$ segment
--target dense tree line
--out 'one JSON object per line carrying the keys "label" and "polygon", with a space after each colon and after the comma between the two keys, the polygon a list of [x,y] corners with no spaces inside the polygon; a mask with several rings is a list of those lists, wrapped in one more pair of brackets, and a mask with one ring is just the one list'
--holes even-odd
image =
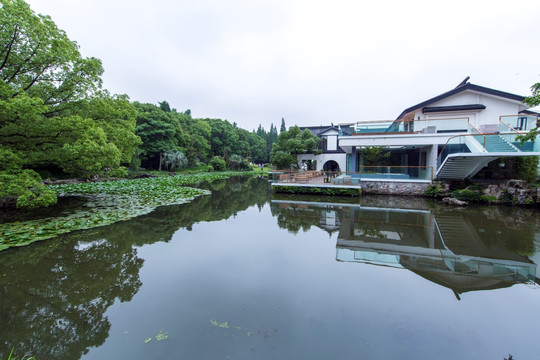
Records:
{"label": "dense tree line", "polygon": [[0,183],[0,207],[9,199],[15,199],[20,207],[46,206],[56,202],[56,195],[41,184],[42,177],[57,176],[89,177],[96,175],[126,175],[126,168],[137,168],[141,165],[150,169],[188,167],[194,167],[210,163],[224,163],[228,168],[245,169],[249,162],[268,162],[269,150],[267,139],[221,119],[193,119],[190,111],[179,112],[164,101],[157,105],[131,102],[127,95],[110,95],[102,86],[103,67],[99,59],[82,56],[76,43],[48,17],[34,13],[24,0],[0,0]]}
{"label": "dense tree line", "polygon": [[184,167],[197,167],[203,164],[208,164],[216,157],[220,158],[230,167],[238,167],[237,163],[253,162],[260,163],[268,161],[268,153],[266,140],[255,133],[240,128],[226,120],[216,119],[201,119],[191,118],[190,111],[180,112],[171,108],[164,100],[159,106],[151,104],[133,103],[137,112],[135,134],[139,136],[142,142],[132,164],[135,168],[139,163],[145,168],[158,169],[163,163],[163,156],[167,153],[181,153],[187,158]]}

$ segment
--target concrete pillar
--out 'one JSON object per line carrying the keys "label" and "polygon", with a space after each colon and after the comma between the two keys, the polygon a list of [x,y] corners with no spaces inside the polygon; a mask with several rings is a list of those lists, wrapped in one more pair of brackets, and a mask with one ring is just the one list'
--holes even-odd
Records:
{"label": "concrete pillar", "polygon": [[427,166],[431,166],[433,169],[433,177],[435,177],[437,169],[438,146],[437,144],[433,144],[435,145],[432,145],[430,151],[427,155],[427,162],[428,160]]}
{"label": "concrete pillar", "polygon": [[352,167],[351,171],[356,172],[358,171],[358,165],[357,161],[358,155],[357,148],[353,146],[351,156]]}

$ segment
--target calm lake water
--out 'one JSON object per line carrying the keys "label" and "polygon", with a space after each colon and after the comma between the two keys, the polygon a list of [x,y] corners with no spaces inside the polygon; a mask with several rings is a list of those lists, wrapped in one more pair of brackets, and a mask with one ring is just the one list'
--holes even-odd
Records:
{"label": "calm lake water", "polygon": [[205,185],[213,193],[184,205],[159,208],[152,214],[98,229],[82,231],[23,247],[0,252],[0,359],[6,359],[12,347],[15,355],[30,354],[38,359],[477,359],[501,360],[511,354],[515,360],[540,359],[540,343],[537,335],[540,324],[540,289],[538,279],[540,216],[533,211],[509,207],[448,208],[416,198],[378,197],[352,198],[283,196],[272,193],[266,179],[234,178]]}

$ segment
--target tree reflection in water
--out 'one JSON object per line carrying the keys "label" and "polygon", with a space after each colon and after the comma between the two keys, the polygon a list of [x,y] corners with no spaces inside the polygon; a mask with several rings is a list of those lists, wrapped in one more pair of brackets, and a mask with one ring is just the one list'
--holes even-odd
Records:
{"label": "tree reflection in water", "polygon": [[223,220],[255,204],[260,208],[266,203],[269,192],[265,179],[238,177],[199,185],[212,191],[211,195],[200,197],[188,204],[158,208],[151,214],[108,226],[64,235],[54,239],[32,244],[21,248],[11,248],[0,253],[0,336],[1,342],[0,359],[6,359],[13,347],[15,354],[32,354],[39,359],[78,359],[91,348],[103,344],[109,335],[110,324],[104,312],[117,300],[122,302],[130,301],[142,285],[138,275],[144,261],[137,257],[137,247],[161,241],[168,242],[179,228],[189,229],[197,222]]}

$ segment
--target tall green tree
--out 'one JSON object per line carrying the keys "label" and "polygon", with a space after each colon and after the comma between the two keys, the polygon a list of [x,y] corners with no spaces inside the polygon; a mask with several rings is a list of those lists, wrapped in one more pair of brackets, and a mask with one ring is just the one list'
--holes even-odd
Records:
{"label": "tall green tree", "polygon": [[238,145],[236,144],[238,140],[238,136],[232,124],[230,124],[227,120],[215,119],[203,119],[203,121],[207,122],[211,129],[211,151],[212,155],[226,158],[238,150]]}
{"label": "tall green tree", "polygon": [[67,108],[75,101],[85,99],[101,88],[102,83],[101,78],[103,70],[100,60],[92,57],[86,59],[80,55],[77,44],[69,39],[64,31],[58,29],[50,17],[35,14],[23,0],[1,0],[0,17],[2,21],[0,28],[0,76],[3,82],[2,96],[6,99],[12,99],[25,94],[29,97],[41,99],[46,107],[45,116],[57,115]]}
{"label": "tall green tree", "polygon": [[138,112],[137,119],[136,134],[142,139],[142,144],[140,147],[141,158],[143,166],[149,168],[160,168],[163,153],[170,151],[180,151],[181,149],[176,136],[179,128],[178,123],[171,112],[166,112],[156,105],[151,104],[135,102],[134,105]]}
{"label": "tall green tree", "polygon": [[[92,57],[86,58],[81,56],[77,44],[69,39],[64,31],[58,29],[51,17],[35,14],[23,0],[0,0],[0,146],[16,155],[19,160],[20,170],[10,169],[11,182],[7,188],[16,182],[19,173],[22,180],[30,169],[54,169],[71,175],[86,176],[103,173],[108,169],[115,169],[132,156],[139,141],[134,134],[135,112],[125,97],[112,97],[101,90],[103,69],[100,61]],[[38,203],[41,195],[37,195],[30,203]],[[37,173],[33,178],[39,180]]]}
{"label": "tall green tree", "polygon": [[104,91],[89,100],[79,102],[79,108],[74,113],[86,119],[92,119],[97,125],[103,129],[106,135],[108,143],[114,144],[120,153],[120,163],[125,164],[129,164],[136,151],[137,147],[142,143],[140,137],[135,134],[137,111],[126,95],[111,95]]}
{"label": "tall green tree", "polygon": [[266,140],[262,137],[254,133],[249,133],[247,136],[249,144],[250,149],[249,158],[252,162],[257,163],[263,163],[268,161],[268,156]]}
{"label": "tall green tree", "polygon": [[283,132],[285,132],[287,130],[286,127],[284,118],[282,116],[281,122],[280,133]]}
{"label": "tall green tree", "polygon": [[[269,131],[266,138],[267,146],[267,154],[270,156],[272,148],[274,143],[276,143],[278,139],[278,135],[277,128],[272,123]],[[268,157],[268,161],[269,160],[271,159]]]}
{"label": "tall green tree", "polygon": [[297,155],[309,153],[316,154],[320,154],[321,150],[318,149],[320,140],[316,135],[314,135],[307,129],[303,131],[297,126],[291,126],[288,131],[280,132],[277,142],[273,145],[271,153],[271,162],[280,169],[287,169],[297,164]]}
{"label": "tall green tree", "polygon": [[187,111],[186,112],[176,114],[176,117],[183,130],[181,139],[179,137],[179,144],[188,159],[188,164],[191,166],[196,166],[203,162],[207,162],[210,157],[210,152],[211,146],[210,142],[211,136],[211,126],[207,122],[197,119],[193,119]]}

